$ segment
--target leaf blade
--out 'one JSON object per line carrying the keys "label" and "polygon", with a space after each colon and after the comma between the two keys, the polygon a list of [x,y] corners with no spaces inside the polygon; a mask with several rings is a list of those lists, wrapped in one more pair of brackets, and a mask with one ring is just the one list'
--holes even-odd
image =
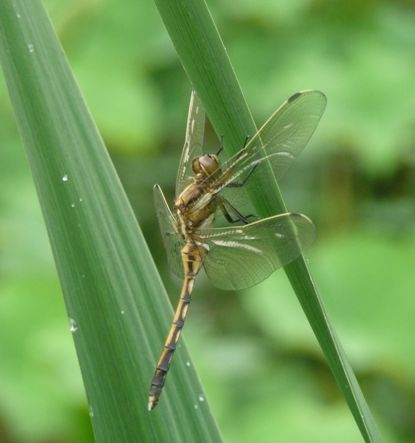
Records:
{"label": "leaf blade", "polygon": [[220,442],[220,436],[206,401],[196,410],[191,406],[203,391],[195,371],[184,363],[189,357],[184,347],[176,362],[168,389],[158,410],[150,415],[146,409],[148,387],[165,330],[171,321],[172,311],[158,273],[111,162],[70,70],[41,2],[36,0],[30,2],[6,0],[0,3],[0,56],[9,91],[29,159],[59,274],[83,377],[90,405],[95,438],[98,442],[121,441],[125,442],[148,441],[199,441]]}

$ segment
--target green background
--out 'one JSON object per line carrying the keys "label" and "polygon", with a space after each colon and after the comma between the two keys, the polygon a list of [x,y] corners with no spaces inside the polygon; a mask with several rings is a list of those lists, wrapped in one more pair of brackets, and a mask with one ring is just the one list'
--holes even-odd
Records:
{"label": "green background", "polygon": [[[415,9],[409,2],[333,1],[208,1],[248,102],[259,125],[291,93],[306,88],[322,89],[328,97],[328,108],[311,143],[281,183],[288,208],[308,214],[318,226],[318,240],[308,254],[310,268],[386,441],[407,443],[415,440],[415,348],[413,335],[415,239],[415,94],[412,88],[415,76]],[[239,295],[217,291],[202,275],[197,285],[185,336],[220,428],[226,442],[361,442],[360,434],[331,375],[283,271],[262,284]],[[50,0],[45,2],[79,83],[108,148],[175,304],[181,284],[169,274],[152,204],[152,185],[159,182],[172,199],[176,171],[183,141],[190,87],[152,1],[110,0]],[[18,136],[4,82],[0,76],[0,442],[80,443],[93,441],[83,388],[54,264],[26,158]],[[220,141],[208,127],[207,147],[215,151]]]}

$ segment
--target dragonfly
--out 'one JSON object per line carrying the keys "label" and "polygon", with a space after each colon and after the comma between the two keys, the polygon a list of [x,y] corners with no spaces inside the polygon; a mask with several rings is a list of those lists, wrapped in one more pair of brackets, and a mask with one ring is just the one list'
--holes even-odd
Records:
{"label": "dragonfly", "polygon": [[[304,148],[315,130],[326,106],[326,97],[322,92],[315,90],[305,90],[294,94],[283,103],[251,138],[247,137],[243,146],[236,154],[221,162],[220,157],[223,145],[216,154],[203,153],[205,114],[201,101],[195,91],[191,93],[185,140],[177,175],[174,206],[172,212],[159,185],[154,185],[154,197],[157,216],[171,271],[183,279],[182,287],[171,327],[168,333],[152,379],[148,397],[148,411],[152,410],[158,403],[187,315],[195,279],[202,267],[216,287],[228,290],[239,290],[258,284],[279,268],[289,263],[300,255],[315,239],[315,229],[311,220],[303,214],[290,212],[259,219],[247,211],[249,198],[244,184],[251,183],[253,174],[266,179],[269,173],[278,180]],[[266,192],[266,187],[262,187],[261,192]]]}

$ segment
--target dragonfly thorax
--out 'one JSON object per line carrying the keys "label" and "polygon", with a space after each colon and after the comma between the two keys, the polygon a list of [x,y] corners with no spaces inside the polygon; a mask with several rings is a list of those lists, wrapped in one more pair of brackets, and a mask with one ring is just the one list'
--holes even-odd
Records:
{"label": "dragonfly thorax", "polygon": [[207,154],[195,158],[192,162],[192,169],[197,178],[203,178],[209,176],[215,172],[219,170],[220,162],[218,156],[214,154]]}
{"label": "dragonfly thorax", "polygon": [[205,226],[210,225],[213,221],[215,212],[217,208],[217,196],[214,194],[206,190],[205,186],[198,182],[188,185],[175,201],[175,211],[177,216],[179,231],[185,237],[196,229]]}

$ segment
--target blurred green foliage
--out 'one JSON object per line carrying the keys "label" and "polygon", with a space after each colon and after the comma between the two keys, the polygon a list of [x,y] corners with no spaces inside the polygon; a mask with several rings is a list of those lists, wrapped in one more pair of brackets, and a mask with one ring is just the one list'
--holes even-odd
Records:
{"label": "blurred green foliage", "polygon": [[[322,89],[330,99],[327,111],[309,147],[281,184],[289,208],[309,214],[316,223],[319,235],[315,247],[309,252],[310,267],[387,442],[408,443],[415,440],[415,343],[413,337],[415,238],[415,100],[414,87],[415,8],[411,2],[333,1],[209,0],[209,4],[257,123],[261,123],[289,94],[304,88]],[[271,277],[278,282],[278,297],[268,281],[238,296],[217,291],[203,277],[197,284],[195,301],[185,333],[224,437],[227,442],[356,442],[361,438],[282,271]],[[152,206],[152,185],[158,181],[172,197],[175,175],[183,140],[190,87],[151,0],[117,2],[113,0],[46,0],[46,4],[82,90],[106,142],[163,275],[174,302],[180,285],[168,273]],[[85,443],[93,441],[83,389],[52,257],[25,156],[17,132],[3,80],[0,76],[0,348],[0,441],[6,443]],[[208,130],[207,144],[213,149],[218,145],[217,136]]]}

